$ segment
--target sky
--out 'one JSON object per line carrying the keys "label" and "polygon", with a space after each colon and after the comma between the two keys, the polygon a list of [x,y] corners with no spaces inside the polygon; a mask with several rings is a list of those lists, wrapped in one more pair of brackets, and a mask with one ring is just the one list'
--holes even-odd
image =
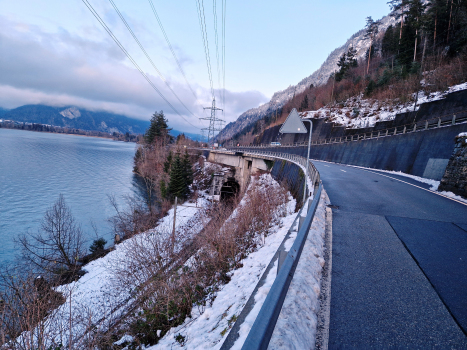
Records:
{"label": "sky", "polygon": [[[163,110],[171,127],[184,132],[200,133],[200,129],[207,127],[208,122],[198,118],[209,117],[210,111],[203,108],[212,106],[213,91],[219,116],[229,123],[247,110],[268,102],[274,93],[296,84],[319,68],[331,51],[340,46],[354,33],[363,28],[367,16],[378,19],[388,14],[389,8],[386,0],[299,0],[287,2],[276,0],[265,1],[251,0],[167,0],[72,0],[66,1],[0,0],[0,107],[9,109],[28,104],[43,104],[63,107],[72,105],[93,110],[103,110],[149,121],[154,112]],[[84,1],[89,3],[158,91],[154,89],[132,63],[89,10]],[[150,59],[143,53],[112,5],[117,7]],[[205,50],[198,12],[199,7],[205,24],[207,43]],[[175,60],[151,7],[151,1],[175,55]],[[225,3],[225,43],[222,34],[222,7]],[[206,54],[207,50],[212,74],[210,80]],[[225,71],[223,67],[223,47],[225,47]],[[216,47],[215,25],[216,21],[218,34]]]}

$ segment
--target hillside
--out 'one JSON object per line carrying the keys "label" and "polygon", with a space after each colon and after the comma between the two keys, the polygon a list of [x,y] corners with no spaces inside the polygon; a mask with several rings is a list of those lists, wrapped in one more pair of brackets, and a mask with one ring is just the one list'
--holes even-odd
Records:
{"label": "hillside", "polygon": [[[297,84],[289,87],[284,90],[275,93],[269,102],[258,107],[249,110],[245,112],[234,122],[230,123],[221,131],[217,137],[218,140],[225,140],[230,138],[250,125],[263,118],[268,114],[283,107],[295,95],[301,93],[312,84],[315,86],[321,85],[326,83],[328,79],[338,68],[337,64],[341,55],[347,51],[352,46],[357,50],[356,59],[363,59],[370,44],[370,39],[365,37],[365,30],[362,29],[350,37],[345,44],[331,52],[328,57],[318,70],[302,80]],[[393,17],[385,16],[380,20],[379,31],[384,32],[391,24],[393,25],[397,22]]]}
{"label": "hillside", "polygon": [[2,118],[15,121],[29,123],[35,123],[86,130],[92,130],[113,133],[113,132],[124,133],[128,132],[134,134],[144,133],[146,129],[149,125],[148,121],[129,118],[125,116],[101,111],[91,111],[73,106],[67,107],[54,107],[42,105],[26,105],[8,111],[4,111]]}

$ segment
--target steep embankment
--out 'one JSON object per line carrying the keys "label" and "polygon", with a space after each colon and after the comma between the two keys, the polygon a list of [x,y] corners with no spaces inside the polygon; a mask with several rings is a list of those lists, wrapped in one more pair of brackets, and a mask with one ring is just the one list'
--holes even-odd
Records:
{"label": "steep embankment", "polygon": [[[350,37],[345,44],[331,52],[326,60],[317,71],[305,78],[296,85],[292,85],[284,90],[275,93],[269,102],[258,107],[249,110],[245,112],[234,122],[230,123],[221,131],[217,137],[220,140],[225,140],[230,138],[248,126],[262,118],[271,112],[281,107],[295,95],[302,92],[312,84],[316,86],[326,83],[330,75],[338,69],[337,63],[340,56],[352,46],[357,50],[356,58],[360,59],[364,57],[370,45],[370,39],[365,37],[366,30],[362,29]],[[391,24],[394,25],[397,21],[392,17],[386,16],[381,19],[379,26],[379,31],[384,32]]]}

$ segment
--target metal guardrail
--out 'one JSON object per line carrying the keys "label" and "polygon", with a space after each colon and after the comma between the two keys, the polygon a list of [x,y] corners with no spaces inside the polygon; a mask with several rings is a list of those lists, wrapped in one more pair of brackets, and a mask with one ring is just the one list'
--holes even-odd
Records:
{"label": "metal guardrail", "polygon": [[[467,122],[467,112],[464,111],[453,114],[446,115],[431,119],[384,129],[383,130],[332,138],[320,140],[312,141],[311,145],[331,144],[348,142],[392,136],[414,132],[421,131],[465,123]],[[280,146],[268,144],[253,145],[247,146],[238,146],[242,148],[257,148],[284,147],[307,146],[309,142],[305,141],[291,144],[284,144]]]}
{"label": "metal guardrail", "polygon": [[292,247],[288,253],[286,258],[272,286],[252,327],[241,350],[267,349],[286,296],[293,277],[311,226],[319,200],[322,188],[322,184],[320,184],[308,209],[308,213],[299,231]]}
{"label": "metal guardrail", "polygon": [[[296,238],[283,263],[256,319],[252,327],[242,348],[243,350],[267,349],[291,282],[292,280],[312,223],[320,197],[322,189],[319,172],[311,162],[307,162],[304,157],[292,154],[266,151],[249,150],[243,153],[243,156],[258,156],[270,158],[290,160],[304,167],[308,166],[309,179],[313,187],[313,192],[307,199],[309,202],[307,214],[303,223],[299,228]],[[230,151],[214,151],[218,153],[236,154]],[[306,194],[310,194],[310,187]],[[308,186],[307,181],[304,186]]]}

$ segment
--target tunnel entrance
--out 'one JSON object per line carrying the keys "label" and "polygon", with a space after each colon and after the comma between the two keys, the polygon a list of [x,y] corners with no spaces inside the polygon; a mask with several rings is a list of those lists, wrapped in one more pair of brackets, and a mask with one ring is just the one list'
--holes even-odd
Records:
{"label": "tunnel entrance", "polygon": [[227,179],[227,180],[223,185],[221,189],[221,192],[220,197],[221,201],[225,201],[230,199],[232,198],[239,192],[240,186],[236,180],[232,177]]}

